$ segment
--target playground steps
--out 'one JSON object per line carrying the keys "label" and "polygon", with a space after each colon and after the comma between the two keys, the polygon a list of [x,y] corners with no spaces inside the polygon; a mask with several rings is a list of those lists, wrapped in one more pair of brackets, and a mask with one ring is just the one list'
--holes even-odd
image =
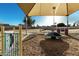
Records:
{"label": "playground steps", "polygon": [[0,55],[2,55],[2,41],[0,39]]}
{"label": "playground steps", "polygon": [[0,48],[0,57],[2,54],[2,52]]}

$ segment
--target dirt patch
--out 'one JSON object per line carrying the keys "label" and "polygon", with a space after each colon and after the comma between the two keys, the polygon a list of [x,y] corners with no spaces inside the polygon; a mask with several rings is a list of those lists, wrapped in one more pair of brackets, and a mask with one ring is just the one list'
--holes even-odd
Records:
{"label": "dirt patch", "polygon": [[63,41],[64,40],[42,40],[40,43],[40,47],[41,47],[45,54],[45,55],[50,56],[54,55],[52,56],[60,55],[62,55],[60,56],[64,55],[64,51],[65,51],[69,48],[69,44],[68,43]]}
{"label": "dirt patch", "polygon": [[72,55],[79,56],[79,41],[74,38],[73,38],[69,36],[64,37],[62,40],[48,40],[44,39],[44,35],[37,35],[36,37],[27,41],[24,41],[23,44],[23,55],[26,56],[68,56],[66,55],[70,56],[74,56]]}

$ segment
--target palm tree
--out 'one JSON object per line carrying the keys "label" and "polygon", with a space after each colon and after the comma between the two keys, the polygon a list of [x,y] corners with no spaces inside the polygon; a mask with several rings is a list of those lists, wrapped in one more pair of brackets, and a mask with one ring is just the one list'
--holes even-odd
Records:
{"label": "palm tree", "polygon": [[27,26],[26,17],[24,17],[24,21],[23,19],[25,30],[26,28],[26,35],[27,33]]}
{"label": "palm tree", "polygon": [[35,20],[32,20],[31,16],[27,16],[27,21],[25,16],[23,22],[25,23],[26,31],[27,33],[27,28],[29,27],[33,27],[31,26],[35,24]]}
{"label": "palm tree", "polygon": [[26,25],[27,22],[27,26],[31,26],[32,21],[31,17],[27,16],[27,21],[25,16],[23,21]]}
{"label": "palm tree", "polygon": [[35,20],[32,20],[31,16],[27,16],[27,21],[25,16],[23,21],[25,24],[26,22],[28,27],[33,27],[31,26],[35,24]]}
{"label": "palm tree", "polygon": [[25,16],[23,22],[26,23],[26,18]]}

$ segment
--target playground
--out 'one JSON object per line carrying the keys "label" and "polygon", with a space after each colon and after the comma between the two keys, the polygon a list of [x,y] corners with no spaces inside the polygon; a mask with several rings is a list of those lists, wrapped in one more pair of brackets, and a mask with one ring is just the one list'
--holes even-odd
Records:
{"label": "playground", "polygon": [[[53,56],[51,55],[55,56],[53,55],[57,56],[60,55],[60,56],[64,55],[65,56],[72,56],[72,55],[76,56],[74,55],[78,56],[79,54],[79,42],[78,44],[79,38],[79,29],[77,28],[75,29],[69,29],[69,35],[65,35],[65,32],[61,32],[60,34],[62,35],[62,40],[47,40],[45,39],[45,35],[44,34],[51,31],[52,30],[46,30],[40,31],[43,29],[28,29],[27,32],[28,33],[30,34],[26,35],[26,32],[23,28],[22,31],[22,35],[21,33],[22,37],[22,42],[21,40],[22,44],[22,55],[25,56],[29,56],[27,55],[32,56],[40,56],[38,55],[44,56],[42,55],[47,56]],[[5,31],[5,32],[10,33],[8,32],[12,33],[12,29],[11,31],[7,31],[9,32]],[[14,31],[17,33],[19,33],[19,31],[17,30]],[[0,38],[2,38],[2,36],[0,33]],[[0,44],[3,44],[2,43],[2,41],[1,39]],[[3,45],[0,45],[0,49],[1,48],[3,47],[1,46]],[[0,52],[1,52],[2,55],[2,49],[1,50]],[[56,29],[55,32],[57,31]],[[20,46],[19,44],[18,46]]]}
{"label": "playground", "polygon": [[[18,6],[20,11],[23,12],[23,15],[18,14],[20,18],[22,15],[22,19],[19,18],[19,22],[21,20],[25,20],[18,23],[20,24],[13,26],[14,25],[4,24],[2,25],[1,23],[0,30],[0,55],[3,56],[23,56],[21,55],[26,56],[79,56],[79,42],[78,44],[79,38],[79,22],[78,18],[79,14],[78,16],[79,10],[78,12],[79,8],[79,4],[77,3],[24,3],[26,4],[22,3],[15,4],[16,6],[16,7]],[[59,34],[62,38],[59,40],[53,40],[55,39],[47,40],[45,38],[45,34],[50,32],[55,32]],[[16,16],[16,17],[11,18],[11,19],[16,18],[17,21],[17,19],[17,15]],[[16,12],[19,13],[19,12],[17,12],[17,9],[16,10],[15,15],[16,13]],[[38,22],[34,22],[38,20],[39,20]],[[44,25],[43,22],[46,22]],[[14,11],[12,8],[12,7],[10,8]],[[52,16],[51,18],[48,16]],[[9,19],[8,21],[9,21],[11,20]],[[43,16],[44,18],[41,17]],[[5,21],[6,22],[7,22],[7,20]],[[10,23],[12,22],[9,22],[9,24]],[[60,26],[57,25],[59,24]],[[9,18],[10,16],[11,16],[10,14]],[[50,19],[50,23],[49,21]],[[64,19],[64,23],[63,21]],[[6,18],[6,15],[5,16]],[[3,17],[4,19],[4,16]],[[36,16],[38,17],[35,17]],[[55,16],[57,17],[54,17]],[[77,21],[74,21],[75,20]]]}
{"label": "playground", "polygon": [[[56,56],[64,56],[62,55],[67,56],[73,56],[71,55],[75,56],[79,56],[79,42],[78,44],[79,40],[79,32],[78,34],[79,30],[79,29],[73,29],[69,30],[69,35],[67,36],[62,33],[61,36],[62,34],[62,40],[46,40],[44,34],[40,34],[40,30],[38,29],[36,34],[37,34],[35,37],[28,40],[24,40],[22,44],[23,50],[23,55],[26,56],[30,55],[31,56],[41,56],[39,55],[43,56],[47,55],[45,56],[53,56],[51,55]],[[34,30],[30,29],[32,30],[27,30],[33,32],[34,32]]]}

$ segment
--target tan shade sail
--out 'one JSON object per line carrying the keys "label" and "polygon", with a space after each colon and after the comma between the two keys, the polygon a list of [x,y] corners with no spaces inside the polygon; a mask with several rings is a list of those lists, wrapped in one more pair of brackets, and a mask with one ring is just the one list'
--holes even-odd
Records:
{"label": "tan shade sail", "polygon": [[28,14],[32,9],[35,4],[36,3],[20,3],[18,4],[25,14]]}
{"label": "tan shade sail", "polygon": [[[79,10],[79,4],[77,3],[67,3],[69,4],[65,3],[21,3],[23,4],[20,3],[19,5],[21,9],[22,7],[22,9],[26,15],[31,16],[55,16],[53,15],[58,16],[65,16],[71,14],[76,11]],[[54,7],[55,7],[55,8],[54,9]],[[67,14],[67,12],[68,12],[68,13]]]}

